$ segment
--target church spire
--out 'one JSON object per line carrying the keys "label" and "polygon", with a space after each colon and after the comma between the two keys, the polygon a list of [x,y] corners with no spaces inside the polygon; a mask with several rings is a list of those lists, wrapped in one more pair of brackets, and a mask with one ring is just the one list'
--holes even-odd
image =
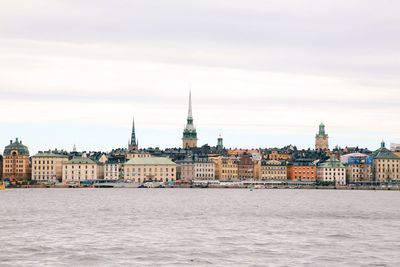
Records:
{"label": "church spire", "polygon": [[133,145],[136,145],[136,140],[135,129],[135,125],[134,118],[133,116],[132,128],[131,139],[131,143],[129,144]]}
{"label": "church spire", "polygon": [[188,115],[188,119],[193,119],[192,112],[192,103],[191,94],[191,90],[190,88],[189,95],[189,104]]}
{"label": "church spire", "polygon": [[189,104],[187,122],[184,129],[182,141],[183,141],[183,148],[190,148],[197,147],[197,132],[193,122],[192,106],[191,89],[189,92]]}
{"label": "church spire", "polygon": [[135,125],[134,118],[133,116],[132,126],[131,139],[129,145],[129,150],[131,151],[138,150],[138,143],[136,138],[135,129]]}

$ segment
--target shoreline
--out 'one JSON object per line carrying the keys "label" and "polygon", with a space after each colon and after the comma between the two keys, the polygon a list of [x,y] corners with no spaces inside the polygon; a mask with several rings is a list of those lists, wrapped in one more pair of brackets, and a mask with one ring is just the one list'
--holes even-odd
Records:
{"label": "shoreline", "polygon": [[109,188],[103,187],[81,186],[77,186],[73,187],[66,185],[49,186],[43,185],[23,185],[25,186],[11,187],[7,187],[6,190],[23,189],[196,189],[200,190],[213,189],[228,189],[249,190],[253,191],[254,190],[331,190],[354,191],[400,191],[400,187],[382,187],[378,186],[374,187],[365,187],[359,186],[360,187],[351,186],[353,187],[343,186],[339,187],[327,186],[308,186],[286,187],[264,187],[260,188],[242,187],[238,186],[234,187],[226,187],[222,186],[220,187],[216,186],[202,187],[178,186],[170,187],[113,187]]}

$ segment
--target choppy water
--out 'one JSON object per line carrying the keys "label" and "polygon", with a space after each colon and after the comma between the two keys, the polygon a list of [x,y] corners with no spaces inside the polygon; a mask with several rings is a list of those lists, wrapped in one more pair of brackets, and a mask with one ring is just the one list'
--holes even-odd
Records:
{"label": "choppy water", "polygon": [[181,189],[19,189],[0,192],[0,266],[234,266],[400,266],[400,192],[350,191],[285,190],[250,190],[207,189],[189,190]]}

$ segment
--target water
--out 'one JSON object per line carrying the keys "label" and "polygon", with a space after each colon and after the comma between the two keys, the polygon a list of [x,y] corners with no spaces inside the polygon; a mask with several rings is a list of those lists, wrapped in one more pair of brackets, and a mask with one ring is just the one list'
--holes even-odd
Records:
{"label": "water", "polygon": [[212,266],[400,266],[400,192],[292,190],[281,190],[177,189],[21,189],[0,191],[0,266]]}

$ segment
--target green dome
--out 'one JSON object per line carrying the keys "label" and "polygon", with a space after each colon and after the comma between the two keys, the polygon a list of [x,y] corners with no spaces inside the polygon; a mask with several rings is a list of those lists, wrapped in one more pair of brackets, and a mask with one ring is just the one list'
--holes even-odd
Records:
{"label": "green dome", "polygon": [[13,143],[11,139],[10,142],[10,144],[5,147],[3,155],[6,156],[10,156],[13,151],[17,151],[18,155],[25,155],[29,156],[29,152],[28,147],[22,144],[22,141],[19,141],[17,137],[16,139]]}

